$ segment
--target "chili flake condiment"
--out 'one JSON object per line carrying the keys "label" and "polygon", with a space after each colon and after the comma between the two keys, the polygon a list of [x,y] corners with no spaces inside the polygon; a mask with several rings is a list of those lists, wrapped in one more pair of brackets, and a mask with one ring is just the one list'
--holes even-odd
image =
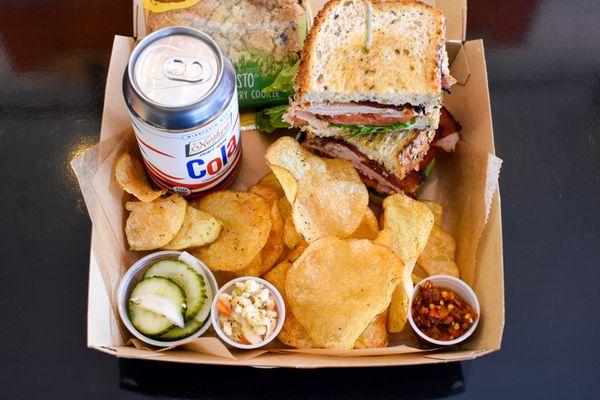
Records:
{"label": "chili flake condiment", "polygon": [[413,301],[411,309],[413,319],[415,324],[425,335],[436,340],[445,341],[451,341],[463,335],[474,323],[478,317],[477,313],[470,304],[465,301],[452,290],[445,288],[434,286],[431,281],[426,281],[418,290]]}

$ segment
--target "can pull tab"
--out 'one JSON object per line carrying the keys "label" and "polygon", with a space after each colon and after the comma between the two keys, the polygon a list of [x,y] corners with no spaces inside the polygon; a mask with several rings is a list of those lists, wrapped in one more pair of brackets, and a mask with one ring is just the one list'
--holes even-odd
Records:
{"label": "can pull tab", "polygon": [[210,78],[212,70],[209,64],[203,61],[192,58],[177,56],[168,58],[163,64],[163,73],[167,79],[179,81],[192,82],[200,82]]}

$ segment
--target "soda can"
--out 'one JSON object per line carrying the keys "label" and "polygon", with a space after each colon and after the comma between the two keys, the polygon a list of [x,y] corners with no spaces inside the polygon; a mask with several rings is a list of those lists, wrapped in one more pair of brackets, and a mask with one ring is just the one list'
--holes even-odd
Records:
{"label": "soda can", "polygon": [[177,26],[162,29],[151,34],[139,42],[131,54],[123,79],[123,92],[134,131],[148,174],[157,185],[187,197],[198,197],[212,191],[226,187],[234,178],[240,166],[241,155],[240,126],[235,74],[232,64],[223,55],[217,44],[207,35],[195,29]]}

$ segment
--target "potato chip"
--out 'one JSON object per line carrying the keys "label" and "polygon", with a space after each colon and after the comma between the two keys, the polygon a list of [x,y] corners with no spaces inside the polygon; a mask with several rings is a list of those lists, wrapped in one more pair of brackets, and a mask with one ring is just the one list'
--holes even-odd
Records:
{"label": "potato chip", "polygon": [[218,239],[214,242],[206,246],[192,250],[192,254],[202,260],[211,270],[239,271],[251,265],[267,242],[272,227],[271,216],[271,209],[265,200],[259,196],[252,193],[225,190],[212,193],[190,204],[191,205],[214,216],[222,223],[223,227]]}
{"label": "potato chip", "polygon": [[412,280],[414,286],[422,280],[429,276],[418,264],[416,264],[413,270],[412,275]]}
{"label": "potato chip", "polygon": [[386,198],[383,202],[383,227],[390,230],[392,234],[390,238],[389,233],[380,234],[379,242],[386,240],[391,248],[400,258],[404,262],[403,279],[403,286],[397,287],[392,296],[388,321],[388,331],[393,332],[400,332],[405,327],[409,310],[409,296],[412,289],[412,273],[417,257],[424,249],[434,222],[433,214],[426,205],[403,194],[394,194]]}
{"label": "potato chip", "polygon": [[303,174],[310,169],[324,169],[324,163],[325,159],[317,156],[302,146],[292,137],[286,136],[279,139],[269,146],[265,155],[265,159],[269,165],[274,165],[282,168],[290,172],[295,179],[299,181]]}
{"label": "potato chip", "polygon": [[386,246],[393,250],[392,248],[393,246],[393,239],[394,241],[392,229],[388,228],[385,228],[380,231],[379,231],[377,236],[374,240],[375,242]]}
{"label": "potato chip", "polygon": [[296,196],[298,188],[298,182],[291,173],[287,170],[281,167],[274,165],[270,165],[271,169],[278,179],[284,191],[285,195],[289,202],[293,202]]}
{"label": "potato chip", "polygon": [[174,238],[163,248],[169,250],[180,250],[189,248],[202,246],[214,242],[218,237],[222,228],[222,224],[216,219],[209,214],[192,207],[187,207],[183,225]]}
{"label": "potato chip", "polygon": [[[305,241],[310,242],[327,235],[334,235],[340,237],[347,237],[358,228],[368,203],[368,192],[350,161],[338,159],[324,159],[313,154],[290,137],[284,137],[279,139],[269,147],[265,157],[282,187],[293,209],[292,213],[295,229]],[[298,243],[290,226],[284,229],[287,233],[286,244],[290,247]]]}
{"label": "potato chip", "polygon": [[168,244],[176,235],[183,225],[186,213],[187,203],[183,198],[175,194],[167,198],[163,199],[158,199],[152,203],[142,202],[130,202],[126,203],[126,208],[130,213],[127,219],[125,231],[129,245],[132,250],[152,250],[160,248]]}
{"label": "potato chip", "polygon": [[[274,204],[278,208],[278,201],[280,197],[276,190],[260,183],[249,187],[247,191],[258,195],[264,199],[269,205],[269,207]],[[278,213],[279,216],[279,210]]]}
{"label": "potato chip", "polygon": [[260,276],[272,268],[282,254],[284,245],[283,240],[284,228],[278,205],[278,196],[275,190],[261,184],[257,184],[247,190],[260,196],[269,204],[271,221],[272,225],[268,240],[258,256],[260,260],[255,260],[251,266],[236,272],[236,276]]}
{"label": "potato chip", "polygon": [[349,160],[331,159],[326,161],[325,171],[310,168],[306,171],[299,181],[298,193],[294,202],[292,216],[297,231],[304,240],[310,243],[322,237],[331,236],[342,238],[350,236],[358,227],[367,211],[369,198],[367,189]]}
{"label": "potato chip", "polygon": [[[404,286],[398,285],[393,292],[390,304],[390,314],[388,318],[388,331],[394,333],[401,332],[404,328],[408,319],[408,314],[410,311],[410,303],[409,305],[410,292],[407,292]],[[409,282],[412,288],[412,275]]]}
{"label": "potato chip", "polygon": [[315,347],[314,344],[303,327],[302,327],[294,316],[289,307],[285,291],[285,282],[288,270],[292,266],[291,262],[286,260],[273,268],[264,275],[264,279],[274,285],[279,291],[286,305],[286,313],[284,323],[276,339],[289,346],[299,348],[311,348]]}
{"label": "potato chip", "polygon": [[292,216],[290,215],[284,220],[284,244],[290,249],[302,244],[306,243],[298,233],[295,227]]}
{"label": "potato chip", "polygon": [[279,213],[276,202],[272,206],[272,229],[266,244],[264,248],[261,251],[261,265],[259,275],[263,274],[275,265],[282,253],[284,248],[283,237],[283,222]]}
{"label": "potato chip", "polygon": [[292,213],[292,207],[287,198],[284,196],[278,200],[278,204],[280,213],[284,223],[284,229],[283,240],[285,245],[288,249],[292,249],[296,247],[301,244],[307,244],[300,236],[297,232],[293,222]]}
{"label": "potato chip", "polygon": [[325,166],[323,159],[315,155],[301,145],[294,139],[290,137],[282,137],[269,146],[265,155],[265,159],[278,179],[290,203],[294,202],[298,188],[298,183],[305,172],[311,169],[324,170]]}
{"label": "potato chip", "polygon": [[143,202],[151,202],[167,192],[167,189],[154,189],[151,184],[147,176],[142,162],[137,158],[127,153],[123,153],[119,158],[115,167],[115,178],[119,186],[124,190]]}
{"label": "potato chip", "polygon": [[291,216],[292,212],[292,207],[290,203],[287,198],[288,197],[282,196],[278,201],[278,205],[281,216],[284,220],[289,216]]}
{"label": "potato chip", "polygon": [[436,224],[431,231],[425,248],[418,257],[417,264],[429,275],[444,274],[459,277],[459,270],[455,261],[456,255],[456,244],[452,236]]}
{"label": "potato chip", "polygon": [[244,276],[253,276],[257,277],[261,276],[262,272],[262,253],[261,251],[249,265],[242,269],[236,271],[228,272],[230,277],[229,280]]}
{"label": "potato chip", "polygon": [[350,235],[350,238],[357,239],[365,239],[374,240],[378,237],[379,228],[377,219],[375,215],[371,209],[367,208],[367,211],[363,217],[360,224],[356,230]]}
{"label": "potato chip", "polygon": [[285,285],[285,292],[292,312],[316,346],[325,348],[346,349],[353,348],[358,338],[376,317],[386,309],[390,301],[393,289],[402,278],[403,265],[399,258],[387,247],[368,240],[344,239],[325,237],[311,244],[295,262],[288,272]]}
{"label": "potato chip", "polygon": [[[287,298],[285,294],[285,282],[288,270],[292,266],[292,262],[287,260],[278,264],[269,271],[263,276],[264,279],[271,283],[277,288],[285,302],[287,302]],[[286,311],[286,318],[288,314]]]}
{"label": "potato chip", "polygon": [[377,316],[359,337],[353,348],[359,349],[364,348],[369,348],[386,347],[388,344],[387,323],[388,319],[388,311],[387,309]]}
{"label": "potato chip", "polygon": [[303,242],[291,250],[290,251],[287,256],[287,260],[291,262],[295,261],[297,259],[301,256],[308,246],[307,242]]}
{"label": "potato chip", "polygon": [[424,204],[430,209],[434,216],[434,223],[437,225],[441,225],[442,218],[443,212],[443,208],[441,204],[432,201],[426,200],[420,200],[420,202]]}
{"label": "potato chip", "polygon": [[434,218],[433,214],[426,205],[403,194],[394,194],[383,200],[383,228],[390,228],[393,234],[392,249],[401,259],[405,264],[415,260],[425,247],[428,238],[434,222]]}
{"label": "potato chip", "polygon": [[277,177],[274,173],[269,173],[259,180],[258,185],[266,186],[276,191],[278,198],[280,198],[285,197],[285,193]]}
{"label": "potato chip", "polygon": [[[276,339],[289,346],[299,348],[314,348],[315,345],[308,335],[306,331],[297,320],[290,309],[285,291],[285,282],[288,271],[295,259],[300,256],[305,249],[307,245],[301,245],[291,251],[289,255],[289,259],[277,265],[265,274],[263,278],[275,286],[279,291],[286,305],[286,312],[284,324]],[[386,328],[387,320],[387,309],[377,317],[363,332],[355,344],[355,348],[362,348],[383,347],[387,346],[387,332]]]}

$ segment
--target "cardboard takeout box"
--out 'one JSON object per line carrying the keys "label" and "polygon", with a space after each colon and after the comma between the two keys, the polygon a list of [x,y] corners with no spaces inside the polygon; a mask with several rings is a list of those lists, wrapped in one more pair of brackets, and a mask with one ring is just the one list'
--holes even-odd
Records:
{"label": "cardboard takeout box", "polygon": [[[435,172],[419,197],[441,201],[445,211],[443,225],[457,240],[457,261],[461,271],[461,278],[472,286],[480,301],[482,313],[478,329],[472,337],[460,346],[446,349],[421,350],[408,333],[390,338],[391,348],[337,351],[316,349],[306,350],[287,349],[282,344],[268,350],[238,351],[226,348],[215,336],[207,336],[179,348],[163,350],[151,349],[133,340],[122,325],[116,312],[115,295],[118,283],[125,271],[142,254],[128,250],[123,230],[125,194],[118,188],[113,178],[113,167],[117,156],[126,149],[135,148],[121,88],[123,72],[134,43],[134,38],[115,36],[107,83],[100,143],[72,162],[80,183],[93,224],[90,264],[88,309],[88,347],[119,357],[206,364],[296,367],[333,367],[411,365],[472,359],[499,349],[504,325],[504,307],[502,229],[498,177],[501,161],[495,154],[485,60],[482,40],[464,41],[466,29],[466,0],[439,0],[428,2],[439,7],[446,14],[448,47],[452,74],[459,82],[445,98],[445,104],[462,125],[461,140],[455,154],[439,159]],[[269,170],[263,159],[264,151],[276,136],[247,130],[243,134],[244,157],[241,172],[233,186],[242,189],[255,182]],[[142,32],[139,3],[135,11],[136,32]],[[313,10],[317,10],[323,2],[313,1]]]}

